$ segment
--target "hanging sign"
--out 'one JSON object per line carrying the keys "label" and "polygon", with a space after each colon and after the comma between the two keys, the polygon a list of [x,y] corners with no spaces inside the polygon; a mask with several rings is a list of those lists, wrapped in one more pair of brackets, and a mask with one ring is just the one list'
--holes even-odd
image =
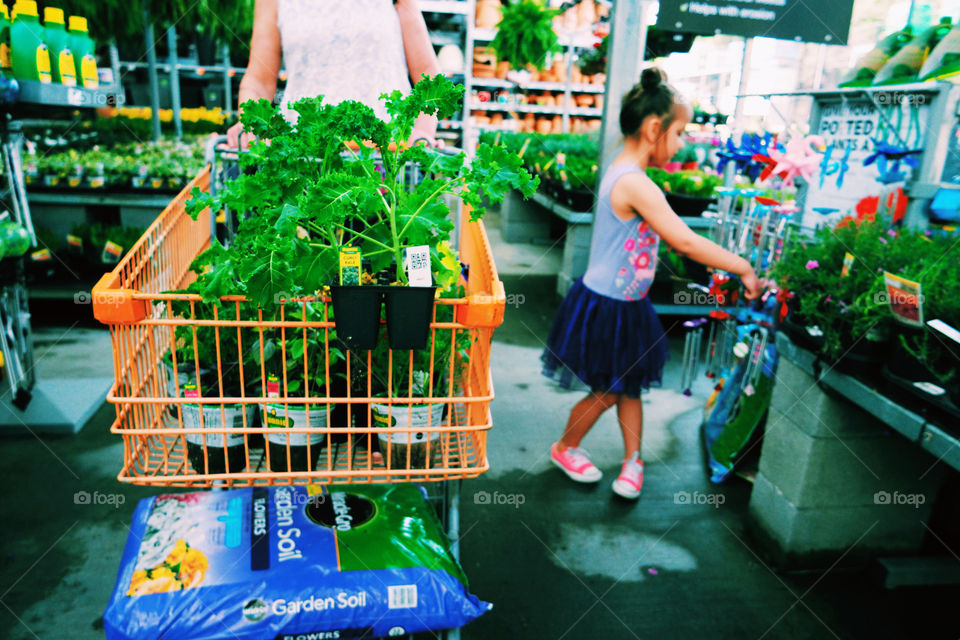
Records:
{"label": "hanging sign", "polygon": [[[931,96],[920,92],[876,93],[873,99],[825,98],[819,101],[819,118],[812,120],[812,132],[823,137],[825,148],[821,165],[810,183],[804,185],[804,201],[803,224],[810,227],[835,224],[840,218],[855,213],[858,203],[865,198],[881,196],[887,187],[901,186],[911,177],[913,170],[906,161],[882,157],[878,143],[913,149],[924,149],[924,136],[929,118]],[[902,174],[901,178],[891,183],[894,174]]]}
{"label": "hanging sign", "polygon": [[746,37],[765,37],[831,44],[846,45],[850,26],[853,4],[853,0],[661,0],[656,28],[689,33],[736,35]]}

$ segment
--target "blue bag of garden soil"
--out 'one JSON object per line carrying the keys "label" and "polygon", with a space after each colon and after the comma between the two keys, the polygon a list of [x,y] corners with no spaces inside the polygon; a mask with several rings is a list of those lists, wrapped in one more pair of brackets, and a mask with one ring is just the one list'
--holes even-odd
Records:
{"label": "blue bag of garden soil", "polygon": [[103,619],[108,640],[172,639],[181,640],[316,640],[393,636],[462,626],[492,608],[468,593],[462,569],[450,554],[437,517],[416,486],[398,484],[259,487],[225,491],[161,495],[138,503],[115,588]]}

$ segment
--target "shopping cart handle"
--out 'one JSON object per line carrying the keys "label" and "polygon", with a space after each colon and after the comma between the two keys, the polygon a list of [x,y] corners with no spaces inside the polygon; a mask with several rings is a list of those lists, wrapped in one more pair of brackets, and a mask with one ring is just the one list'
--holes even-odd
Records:
{"label": "shopping cart handle", "polygon": [[225,150],[230,148],[226,146],[228,138],[224,133],[219,135],[211,135],[206,141],[204,157],[206,163],[211,165],[214,161],[215,155],[221,146]]}

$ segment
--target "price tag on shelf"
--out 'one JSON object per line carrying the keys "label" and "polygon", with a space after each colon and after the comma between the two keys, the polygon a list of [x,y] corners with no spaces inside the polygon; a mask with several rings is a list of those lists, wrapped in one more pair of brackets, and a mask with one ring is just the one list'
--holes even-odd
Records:
{"label": "price tag on shelf", "polygon": [[67,101],[69,105],[76,106],[82,106],[86,102],[84,93],[80,90],[72,87],[67,89]]}

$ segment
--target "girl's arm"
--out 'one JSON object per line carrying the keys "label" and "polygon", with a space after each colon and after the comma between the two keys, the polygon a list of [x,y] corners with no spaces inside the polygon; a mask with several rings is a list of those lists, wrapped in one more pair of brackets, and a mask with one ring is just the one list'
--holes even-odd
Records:
{"label": "girl's arm", "polygon": [[611,201],[615,215],[625,220],[640,215],[658,235],[676,251],[705,265],[739,275],[747,291],[747,299],[754,299],[761,291],[761,285],[750,263],[691,230],[668,204],[663,193],[645,174],[627,175],[617,182],[611,194]]}
{"label": "girl's arm", "polygon": [[[409,75],[414,84],[420,81],[422,74],[433,76],[440,73],[439,64],[431,43],[426,25],[416,0],[397,0],[395,4],[399,19]],[[421,115],[416,122],[411,141],[412,142],[419,138],[426,138],[433,142],[436,136],[437,120],[435,116]]]}
{"label": "girl's arm", "polygon": [[[238,95],[238,107],[247,101],[263,98],[272,100],[276,93],[277,79],[281,63],[281,38],[277,22],[277,0],[256,0],[249,58],[247,69],[240,83]],[[228,144],[233,148],[240,144],[246,146],[248,133],[241,136],[242,126],[238,123],[228,130]]]}

